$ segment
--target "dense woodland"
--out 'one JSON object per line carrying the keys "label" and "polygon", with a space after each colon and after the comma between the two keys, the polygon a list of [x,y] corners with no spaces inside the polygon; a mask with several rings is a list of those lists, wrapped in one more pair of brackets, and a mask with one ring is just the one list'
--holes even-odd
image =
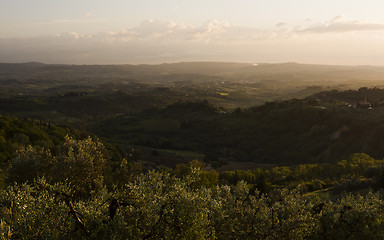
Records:
{"label": "dense woodland", "polygon": [[[30,64],[0,64],[1,99],[0,104],[0,239],[364,239],[383,239],[384,173],[384,142],[382,138],[384,127],[384,90],[377,85],[378,77],[370,72],[381,73],[382,68],[364,67],[333,67],[292,64],[251,66],[246,64],[214,63],[207,64],[199,63],[150,66],[77,66]],[[351,84],[352,91],[344,89],[353,73],[356,79],[364,76],[368,79],[364,86]],[[282,83],[286,85],[289,92],[272,87]],[[327,77],[328,81],[317,77],[320,72]]]}

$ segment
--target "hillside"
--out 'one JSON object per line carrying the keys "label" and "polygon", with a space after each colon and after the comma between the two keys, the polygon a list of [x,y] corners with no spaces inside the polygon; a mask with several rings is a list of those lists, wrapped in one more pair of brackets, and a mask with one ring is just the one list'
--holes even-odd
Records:
{"label": "hillside", "polygon": [[0,64],[0,78],[1,90],[0,113],[24,118],[29,117],[48,122],[69,124],[82,130],[100,136],[128,151],[132,145],[141,150],[143,159],[153,164],[171,167],[178,163],[198,159],[206,161],[214,167],[239,162],[273,165],[319,162],[335,162],[356,152],[364,152],[376,158],[384,158],[384,144],[380,138],[382,128],[384,95],[382,89],[373,86],[379,85],[384,68],[368,66],[339,66],[309,65],[293,63],[273,64],[194,62],[156,65],[50,65],[38,63],[14,64]]}
{"label": "hillside", "polygon": [[384,89],[360,89],[359,91],[325,92],[314,95],[302,100],[295,99],[286,101],[268,102],[260,106],[246,109],[237,109],[232,112],[226,112],[211,105],[207,102],[182,102],[171,105],[164,109],[154,109],[133,115],[124,115],[104,120],[94,126],[94,130],[100,135],[118,143],[126,143],[158,149],[163,149],[196,152],[206,155],[202,159],[217,166],[231,162],[250,162],[276,164],[288,164],[332,162],[345,158],[354,152],[364,152],[376,158],[384,158],[384,142],[381,138],[384,127],[384,105],[380,104],[369,106],[359,105],[361,99],[379,103],[384,95]]}

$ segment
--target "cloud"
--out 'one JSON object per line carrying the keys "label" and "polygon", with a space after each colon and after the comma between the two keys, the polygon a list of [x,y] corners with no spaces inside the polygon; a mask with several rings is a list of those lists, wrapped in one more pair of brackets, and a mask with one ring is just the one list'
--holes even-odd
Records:
{"label": "cloud", "polygon": [[[111,42],[144,41],[163,42],[161,41],[172,42],[189,42],[212,43],[236,43],[236,42],[240,43],[264,40],[268,40],[273,38],[283,36],[273,31],[269,31],[252,28],[246,28],[232,25],[227,22],[214,20],[210,20],[198,27],[193,27],[186,24],[169,21],[146,20],[144,21],[136,27],[117,32],[111,32],[104,35],[104,39]],[[98,38],[103,38],[103,36],[99,34]]]}
{"label": "cloud", "polygon": [[[369,65],[371,56],[384,55],[384,49],[381,48],[384,37],[383,31],[356,34],[371,25],[357,21],[347,21],[343,16],[337,16],[329,21],[314,25],[314,21],[300,22],[301,26],[291,26],[287,23],[281,22],[275,27],[270,29],[261,29],[236,26],[224,21],[210,20],[199,26],[192,26],[187,24],[170,21],[146,20],[136,26],[113,32],[102,32],[95,34],[84,34],[80,32],[67,32],[53,35],[30,38],[0,39],[0,62],[21,62],[38,61],[48,63],[93,64],[152,63],[187,61],[239,61],[262,62],[282,62],[287,61],[310,62],[314,63],[319,62],[325,63],[326,59],[331,59],[331,63],[340,64],[344,62],[350,63],[354,61]],[[306,34],[309,33],[338,33],[353,32],[353,34]],[[383,29],[382,24],[373,29]],[[375,57],[375,61],[379,58]]]}
{"label": "cloud", "polygon": [[322,23],[314,25],[301,29],[297,30],[298,33],[343,33],[350,32],[371,31],[375,31],[384,30],[384,24],[378,23],[371,23],[356,21],[348,21],[343,19],[346,19],[342,16],[340,15],[335,17],[329,21]]}
{"label": "cloud", "polygon": [[139,39],[148,38],[153,38],[157,39],[162,38],[177,37],[174,35],[180,35],[185,34],[185,32],[191,29],[191,27],[185,24],[178,24],[174,22],[170,21],[163,21],[148,20],[141,22],[139,26],[132,29],[127,29],[126,32],[128,34]]}
{"label": "cloud", "polygon": [[18,39],[0,39],[0,62],[21,62],[38,61],[48,63],[98,64],[113,63],[154,63],[184,61],[225,61],[229,60],[236,61],[241,61],[245,55],[250,56],[264,47],[256,45],[265,40],[277,38],[278,34],[263,30],[234,26],[226,22],[211,20],[206,22],[200,26],[194,27],[186,24],[169,21],[146,20],[137,26],[116,32],[103,32],[96,34],[83,34],[75,32],[69,32],[48,36]]}

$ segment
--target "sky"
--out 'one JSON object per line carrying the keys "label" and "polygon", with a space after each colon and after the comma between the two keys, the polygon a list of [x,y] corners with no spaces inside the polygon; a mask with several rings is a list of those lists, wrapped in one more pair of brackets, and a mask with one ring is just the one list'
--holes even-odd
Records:
{"label": "sky", "polygon": [[167,62],[208,61],[244,62],[261,63],[294,62],[316,64],[358,65],[384,65],[384,1],[373,0],[244,0],[74,0],[0,0],[0,62],[31,62],[79,64],[155,64]]}

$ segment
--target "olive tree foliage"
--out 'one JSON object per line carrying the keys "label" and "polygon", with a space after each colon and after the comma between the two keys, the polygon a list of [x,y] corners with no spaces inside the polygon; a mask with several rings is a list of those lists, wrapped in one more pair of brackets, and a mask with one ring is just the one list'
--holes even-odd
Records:
{"label": "olive tree foliage", "polygon": [[59,147],[59,152],[56,158],[57,163],[54,168],[54,172],[56,181],[68,182],[72,184],[77,192],[86,193],[92,190],[98,190],[102,188],[103,184],[103,172],[105,164],[107,160],[107,152],[103,144],[98,139],[94,140],[90,137],[83,140],[76,140],[66,135],[65,142]]}
{"label": "olive tree foliage", "polygon": [[182,179],[174,177],[167,173],[154,172],[153,171],[142,175],[134,182],[128,184],[120,191],[115,195],[116,199],[120,199],[121,208],[118,216],[126,227],[121,226],[124,230],[124,238],[131,239],[213,239],[214,235],[213,228],[210,221],[210,212],[212,201],[211,191],[205,188],[195,189],[193,187],[195,180],[194,176]]}
{"label": "olive tree foliage", "polygon": [[322,205],[317,205],[318,217],[318,223],[311,239],[353,239],[357,240],[362,239],[384,239],[384,203],[380,194],[370,192],[364,196],[356,195],[358,196],[348,195],[339,200]]}
{"label": "olive tree foliage", "polygon": [[4,230],[3,239],[10,235],[12,239],[129,239],[214,239],[214,230],[210,220],[210,211],[212,203],[211,191],[205,188],[193,189],[194,177],[182,179],[170,176],[170,174],[157,172],[149,172],[138,177],[137,180],[113,191],[109,192],[104,188],[88,199],[76,200],[73,196],[74,192],[70,185],[59,183],[51,186],[43,179],[36,180],[34,184],[25,184],[7,188],[0,195],[1,210],[0,215],[2,225],[0,225]]}
{"label": "olive tree foliage", "polygon": [[316,223],[315,217],[311,213],[312,204],[301,197],[297,191],[292,191],[284,190],[275,192],[276,196],[272,198],[257,191],[254,195],[249,195],[249,191],[245,182],[240,182],[232,189],[228,186],[222,186],[218,191],[215,200],[219,205],[216,209],[214,219],[214,226],[218,239],[226,239],[231,236],[229,239],[305,239],[305,237],[311,235]]}
{"label": "olive tree foliage", "polygon": [[11,161],[10,167],[9,167],[7,175],[7,182],[10,183],[16,182],[20,184],[26,182],[32,183],[35,178],[40,177],[45,177],[52,178],[53,174],[52,173],[53,168],[56,164],[56,160],[49,150],[46,150],[41,148],[37,148],[30,146],[25,146],[16,151],[15,157]]}
{"label": "olive tree foliage", "polygon": [[78,194],[83,195],[92,191],[96,191],[102,188],[103,184],[103,172],[105,164],[108,159],[108,154],[103,144],[97,139],[87,138],[80,141],[66,135],[64,143],[58,147],[58,152],[55,156],[48,150],[30,146],[24,147],[17,151],[15,158],[12,159],[7,174],[7,180],[9,184],[15,182],[21,184],[27,181],[31,183],[35,178],[44,177],[49,181],[54,182],[63,182],[70,183]]}
{"label": "olive tree foliage", "polygon": [[71,193],[70,188],[63,184],[59,184],[51,185],[47,183],[45,179],[37,179],[33,185],[27,184],[17,185],[11,186],[1,192],[0,201],[1,206],[0,211],[1,224],[0,225],[1,239],[60,239],[71,234],[67,231],[73,223],[67,219],[67,208],[64,201],[60,201],[58,193],[67,194]]}
{"label": "olive tree foliage", "polygon": [[356,195],[347,195],[337,200],[322,200],[303,194],[296,190],[278,189],[262,194],[256,190],[249,192],[250,185],[243,181],[232,187],[225,185],[211,188],[195,186],[201,176],[197,168],[191,168],[190,174],[181,178],[166,172],[152,171],[140,174],[135,180],[109,191],[104,187],[86,198],[76,198],[76,187],[69,182],[51,184],[44,178],[39,178],[32,183],[16,184],[0,192],[0,239],[7,239],[269,239],[384,239],[384,216],[382,194],[370,192],[364,196]]}

